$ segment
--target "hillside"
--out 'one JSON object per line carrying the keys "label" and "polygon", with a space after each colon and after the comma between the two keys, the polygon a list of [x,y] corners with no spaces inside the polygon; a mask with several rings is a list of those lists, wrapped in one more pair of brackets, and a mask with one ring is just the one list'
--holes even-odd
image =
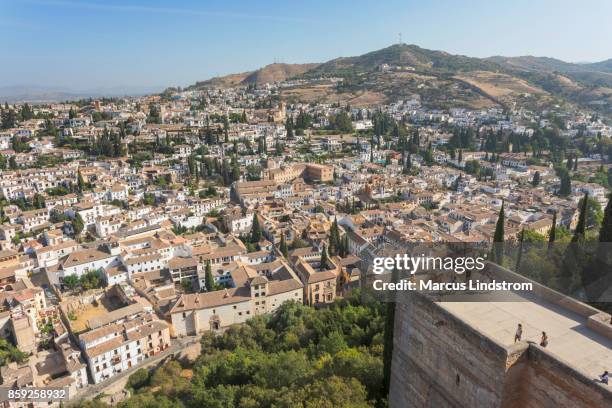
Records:
{"label": "hillside", "polygon": [[385,64],[392,66],[409,66],[419,70],[433,71],[442,73],[447,72],[479,70],[494,70],[498,68],[495,63],[481,59],[451,54],[441,51],[428,50],[414,45],[396,44],[386,48],[354,57],[345,57],[335,59],[321,65],[305,74],[309,76],[349,74],[376,70],[380,65]]}
{"label": "hillside", "polygon": [[295,77],[315,68],[320,64],[294,64],[274,63],[251,73],[241,82],[244,84],[259,84],[283,81]]}
{"label": "hillside", "polygon": [[569,63],[554,58],[544,57],[524,56],[515,57],[493,56],[486,59],[501,66],[520,69],[542,71],[553,71],[566,72],[579,71],[583,69],[580,65]]}
{"label": "hillside", "polygon": [[596,71],[612,73],[612,58],[607,60],[599,62],[594,63],[582,64],[586,67],[591,69],[592,70]]}
{"label": "hillside", "polygon": [[319,64],[295,64],[273,63],[257,70],[241,73],[212,78],[208,80],[199,82],[187,89],[196,89],[208,87],[227,87],[252,84],[259,84],[283,81],[301,75],[310,70],[316,68]]}
{"label": "hillside", "polygon": [[[452,54],[442,51],[424,49],[416,45],[397,44],[358,56],[337,58],[321,64],[272,64],[253,72],[225,76],[198,83],[191,88],[244,85],[280,81],[295,77],[319,80],[314,82],[283,90],[283,98],[291,102],[342,102],[357,106],[367,106],[418,96],[425,105],[433,108],[464,107],[479,109],[491,106],[507,106],[517,102],[529,109],[535,109],[566,102],[593,107],[608,112],[612,109],[612,60],[582,64],[570,63],[554,58],[526,56],[477,58]],[[343,83],[336,85],[324,78],[343,77]]]}

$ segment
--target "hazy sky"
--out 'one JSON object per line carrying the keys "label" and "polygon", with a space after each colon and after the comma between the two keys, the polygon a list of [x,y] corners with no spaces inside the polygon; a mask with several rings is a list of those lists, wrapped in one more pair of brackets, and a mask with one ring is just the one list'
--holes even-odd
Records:
{"label": "hazy sky", "polygon": [[32,0],[0,0],[0,86],[32,84],[87,89],[106,87],[187,85],[217,75],[251,70],[275,61],[292,63],[321,62],[340,56],[358,55],[396,43],[400,31],[404,43],[413,43],[426,48],[479,57],[495,55],[530,55],[555,57],[568,61],[596,61],[612,58],[612,0],[503,0],[343,1],[325,0],[242,1]]}

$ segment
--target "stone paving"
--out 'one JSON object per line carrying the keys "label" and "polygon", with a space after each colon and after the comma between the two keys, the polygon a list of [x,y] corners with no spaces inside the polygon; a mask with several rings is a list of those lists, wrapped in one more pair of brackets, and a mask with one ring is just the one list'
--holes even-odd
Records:
{"label": "stone paving", "polygon": [[520,322],[523,327],[522,341],[533,341],[539,345],[542,331],[546,332],[549,338],[547,349],[572,366],[586,375],[594,379],[605,370],[612,371],[612,340],[593,331],[586,326],[587,319],[561,307],[538,299],[532,299],[527,301],[505,302],[447,302],[439,303],[442,307],[496,341],[502,345],[509,346],[513,344],[517,326]]}

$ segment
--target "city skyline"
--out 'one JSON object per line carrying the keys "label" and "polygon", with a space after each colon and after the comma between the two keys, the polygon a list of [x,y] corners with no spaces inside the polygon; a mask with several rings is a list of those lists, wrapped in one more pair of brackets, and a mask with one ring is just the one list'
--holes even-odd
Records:
{"label": "city skyline", "polygon": [[451,53],[477,57],[534,55],[556,58],[569,62],[596,62],[612,57],[611,45],[604,41],[612,36],[612,29],[605,25],[605,19],[612,11],[612,5],[600,0],[578,7],[570,2],[543,2],[533,4],[523,1],[509,5],[489,4],[479,1],[461,5],[445,1],[430,5],[419,2],[372,4],[351,2],[289,4],[234,2],[221,6],[212,4],[152,2],[101,2],[35,1],[1,1],[0,36],[16,39],[5,45],[5,50],[16,63],[0,66],[0,87],[35,85],[66,88],[71,90],[160,88],[179,85],[184,86],[216,76],[254,70],[274,62],[297,63],[324,62],[338,57],[359,55],[397,43],[402,32],[402,42]]}

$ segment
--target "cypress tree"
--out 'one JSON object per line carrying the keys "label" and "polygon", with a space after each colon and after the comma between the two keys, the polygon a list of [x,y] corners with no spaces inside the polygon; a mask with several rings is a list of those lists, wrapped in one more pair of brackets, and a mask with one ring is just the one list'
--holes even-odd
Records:
{"label": "cypress tree", "polygon": [[604,211],[604,216],[602,222],[599,235],[599,242],[608,242],[612,243],[612,193],[609,194],[609,199]]}
{"label": "cypress tree", "polygon": [[517,258],[515,269],[515,272],[519,272],[522,256],[524,237],[524,235],[525,231],[523,227],[519,236],[519,242]]}
{"label": "cypress tree", "polygon": [[555,211],[553,215],[553,218],[551,227],[549,232],[548,243],[548,250],[551,250],[556,238],[556,229],[557,215],[557,211]]}
{"label": "cypress tree", "polygon": [[338,224],[337,222],[337,218],[335,218],[330,230],[329,243],[329,252],[331,256],[337,255],[340,251],[341,244]]}
{"label": "cypress tree", "polygon": [[205,286],[206,290],[210,292],[215,290],[215,286],[214,278],[212,274],[211,262],[207,261],[206,265],[205,274]]}
{"label": "cypress tree", "polygon": [[560,188],[558,193],[562,196],[568,196],[571,192],[571,180],[569,175],[566,171],[561,174],[560,179],[561,179]]}
{"label": "cypress tree", "polygon": [[334,235],[332,231],[330,231],[330,234],[328,240],[329,240],[328,245],[329,250],[329,254],[332,256],[336,255],[337,251],[337,246],[335,242]]}
{"label": "cypress tree", "polygon": [[578,224],[577,225],[571,242],[578,242],[582,237],[583,239],[586,231],[586,224],[588,209],[588,193],[585,193],[583,198],[579,216]]}
{"label": "cypress tree", "polygon": [[505,234],[504,231],[505,213],[504,208],[505,204],[503,201],[498,217],[494,234],[493,241],[494,250],[493,253],[495,262],[501,265],[503,261],[504,237]]}
{"label": "cypress tree", "polygon": [[85,187],[85,183],[81,173],[79,169],[77,177],[77,184],[79,192],[81,194]]}
{"label": "cypress tree", "polygon": [[281,233],[280,250],[280,251],[286,259],[288,256],[288,248],[286,242],[284,233]]}
{"label": "cypress tree", "polygon": [[253,215],[253,219],[252,224],[250,241],[255,244],[259,243],[262,237],[262,229],[260,225],[258,217],[256,211]]}
{"label": "cypress tree", "polygon": [[341,257],[345,257],[348,256],[349,251],[348,248],[348,235],[345,234],[341,242],[341,251],[340,255]]}
{"label": "cypress tree", "polygon": [[327,249],[325,245],[324,244],[322,251],[320,264],[320,268],[321,270],[325,270],[328,269],[329,264],[328,257]]}

